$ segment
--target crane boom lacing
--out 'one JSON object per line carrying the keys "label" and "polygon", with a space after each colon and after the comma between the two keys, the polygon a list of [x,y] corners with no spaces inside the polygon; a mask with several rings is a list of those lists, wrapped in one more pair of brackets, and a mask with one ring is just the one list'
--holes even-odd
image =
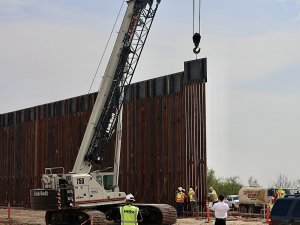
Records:
{"label": "crane boom lacing", "polygon": [[115,129],[116,121],[120,111],[124,95],[120,94],[125,91],[126,86],[130,84],[142,51],[150,29],[160,1],[156,1],[156,4],[153,4],[153,0],[140,0],[136,2],[129,29],[123,40],[124,44],[115,74],[113,80],[113,82],[102,113],[95,129],[95,132],[86,155],[85,159],[94,164],[99,164],[103,159],[103,150],[105,145],[112,135]]}

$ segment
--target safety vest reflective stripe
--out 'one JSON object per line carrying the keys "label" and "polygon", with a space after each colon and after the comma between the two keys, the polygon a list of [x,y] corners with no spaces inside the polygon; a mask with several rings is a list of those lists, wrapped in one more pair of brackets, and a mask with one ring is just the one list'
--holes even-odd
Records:
{"label": "safety vest reflective stripe", "polygon": [[182,192],[178,192],[176,195],[176,202],[181,203],[185,202],[184,201],[184,193]]}
{"label": "safety vest reflective stripe", "polygon": [[138,211],[139,211],[138,207],[137,207],[130,205],[126,205],[122,207],[120,207],[121,223],[123,225],[137,225],[138,223],[137,219]]}
{"label": "safety vest reflective stripe", "polygon": [[121,220],[121,224],[138,224],[138,222],[128,221],[130,220],[126,221],[128,220],[123,220],[122,222]]}

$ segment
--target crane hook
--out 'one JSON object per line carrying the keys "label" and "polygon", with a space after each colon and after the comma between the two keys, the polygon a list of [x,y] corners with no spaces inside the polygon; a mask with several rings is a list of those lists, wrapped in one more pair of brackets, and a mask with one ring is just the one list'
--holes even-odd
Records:
{"label": "crane hook", "polygon": [[195,33],[193,36],[193,42],[195,46],[195,48],[193,48],[193,52],[196,54],[200,53],[201,48],[200,50],[199,45],[201,39],[201,35],[199,33]]}

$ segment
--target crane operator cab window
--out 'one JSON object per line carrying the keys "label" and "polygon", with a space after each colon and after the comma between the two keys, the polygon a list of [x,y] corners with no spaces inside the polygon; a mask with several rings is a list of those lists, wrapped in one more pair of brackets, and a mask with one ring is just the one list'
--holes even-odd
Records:
{"label": "crane operator cab window", "polygon": [[103,184],[103,182],[102,175],[97,175],[96,178],[97,182],[101,184],[102,186]]}
{"label": "crane operator cab window", "polygon": [[103,186],[105,190],[112,190],[113,188],[113,175],[108,175],[110,174],[106,175],[102,174],[100,175],[99,173],[97,176],[96,174],[96,179],[98,183],[99,183]]}
{"label": "crane operator cab window", "polygon": [[103,183],[105,190],[112,190],[113,188],[113,176],[111,175],[104,175],[103,178]]}

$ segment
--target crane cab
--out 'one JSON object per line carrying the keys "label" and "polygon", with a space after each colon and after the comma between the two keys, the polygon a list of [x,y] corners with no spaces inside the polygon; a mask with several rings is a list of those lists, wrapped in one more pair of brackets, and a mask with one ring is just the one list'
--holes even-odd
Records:
{"label": "crane cab", "polygon": [[66,179],[68,184],[68,189],[71,188],[74,194],[74,199],[73,201],[75,206],[89,206],[105,204],[110,203],[110,204],[121,203],[125,202],[125,198],[126,194],[123,192],[115,191],[113,182],[114,172],[103,172],[95,171],[87,174],[73,174],[71,173],[66,175]]}

